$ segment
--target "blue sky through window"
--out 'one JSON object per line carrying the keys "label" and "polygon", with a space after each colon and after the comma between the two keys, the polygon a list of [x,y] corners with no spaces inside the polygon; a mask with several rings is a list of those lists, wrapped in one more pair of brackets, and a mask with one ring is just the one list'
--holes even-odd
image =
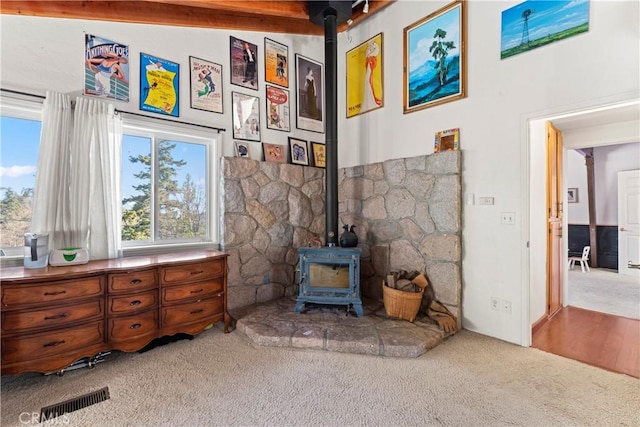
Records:
{"label": "blue sky through window", "polygon": [[[23,188],[34,188],[40,140],[41,122],[37,121],[2,116],[0,122],[0,186],[11,188],[17,193],[21,193]],[[0,195],[4,197],[4,190]]]}

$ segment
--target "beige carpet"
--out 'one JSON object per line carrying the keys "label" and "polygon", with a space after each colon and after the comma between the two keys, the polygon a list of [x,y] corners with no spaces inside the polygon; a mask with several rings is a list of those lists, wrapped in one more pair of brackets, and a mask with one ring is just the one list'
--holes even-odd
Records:
{"label": "beige carpet", "polygon": [[45,425],[96,426],[422,426],[426,425],[485,426],[513,425],[522,426],[635,426],[640,425],[640,382],[628,376],[612,373],[530,348],[524,348],[463,330],[420,358],[405,359],[253,346],[237,331],[224,335],[217,326],[190,341],[178,341],[141,354],[118,354],[95,368],[70,371],[61,377],[30,374],[14,377],[2,377],[1,426],[19,426],[31,412],[39,412],[42,407],[108,386],[112,399],[69,414]]}
{"label": "beige carpet", "polygon": [[567,303],[572,306],[629,318],[640,319],[640,279],[636,277],[623,275],[611,270],[594,268],[589,272],[582,273],[579,267],[569,270],[568,296]]}

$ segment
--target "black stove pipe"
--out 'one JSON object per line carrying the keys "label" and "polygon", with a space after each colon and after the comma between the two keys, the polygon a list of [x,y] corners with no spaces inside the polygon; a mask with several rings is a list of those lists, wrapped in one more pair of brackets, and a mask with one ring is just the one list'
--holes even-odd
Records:
{"label": "black stove pipe", "polygon": [[324,17],[325,41],[325,89],[326,131],[326,167],[325,174],[326,196],[326,217],[325,221],[326,237],[326,245],[331,246],[338,246],[338,160],[337,110],[337,18],[336,11],[328,8]]}

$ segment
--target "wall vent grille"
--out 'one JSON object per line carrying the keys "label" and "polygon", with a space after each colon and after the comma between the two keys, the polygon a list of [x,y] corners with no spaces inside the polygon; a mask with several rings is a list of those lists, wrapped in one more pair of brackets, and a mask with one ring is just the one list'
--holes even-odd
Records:
{"label": "wall vent grille", "polygon": [[108,386],[101,389],[63,402],[62,402],[42,408],[40,414],[40,423],[61,416],[66,413],[68,413],[85,408],[94,404],[102,402],[110,398]]}

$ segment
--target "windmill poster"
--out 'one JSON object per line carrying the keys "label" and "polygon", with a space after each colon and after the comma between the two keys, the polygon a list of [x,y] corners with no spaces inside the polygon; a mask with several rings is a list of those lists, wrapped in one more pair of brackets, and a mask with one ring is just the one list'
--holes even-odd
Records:
{"label": "windmill poster", "polygon": [[501,45],[501,60],[554,42],[589,31],[589,0],[536,1],[526,1],[502,12]]}
{"label": "windmill poster", "polygon": [[179,117],[179,64],[149,55],[145,53],[140,53],[140,109],[146,111],[178,117]]}
{"label": "windmill poster", "polygon": [[129,46],[97,36],[85,34],[85,75],[84,94],[87,95],[129,102]]}

